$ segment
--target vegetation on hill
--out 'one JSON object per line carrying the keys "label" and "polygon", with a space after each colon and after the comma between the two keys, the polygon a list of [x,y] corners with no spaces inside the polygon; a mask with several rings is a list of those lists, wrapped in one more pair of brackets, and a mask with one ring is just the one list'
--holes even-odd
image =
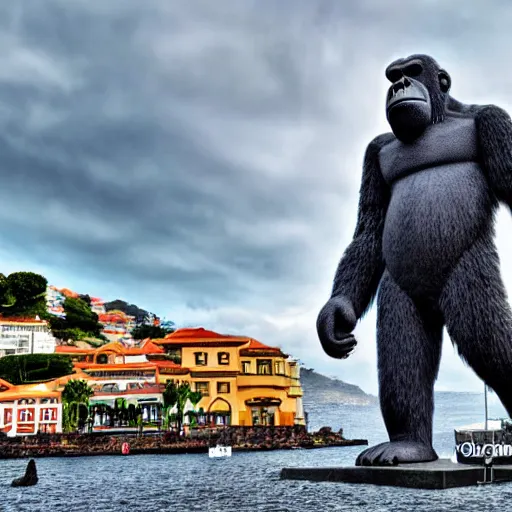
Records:
{"label": "vegetation on hill", "polygon": [[174,329],[151,325],[143,324],[138,326],[137,326],[131,331],[132,337],[136,340],[142,340],[147,338],[156,339],[165,337],[168,334],[174,332]]}
{"label": "vegetation on hill", "polygon": [[122,300],[118,299],[113,301],[107,302],[104,305],[106,311],[108,312],[116,310],[121,311],[127,315],[134,317],[137,325],[142,324],[149,323],[153,315],[149,312],[140,308],[133,304],[129,304]]}
{"label": "vegetation on hill", "polygon": [[[85,341],[92,346],[99,346],[108,340],[102,333],[103,326],[99,321],[98,315],[91,310],[91,297],[87,294],[82,294],[77,297],[66,297],[63,303],[65,317],[61,318],[48,312],[46,301],[47,280],[44,276],[31,272],[14,272],[7,276],[0,273],[0,315],[7,317],[27,317],[34,318],[38,315],[41,320],[47,320],[52,333],[56,338],[72,342]],[[136,327],[131,333],[135,340],[150,338],[161,338],[174,331],[172,322],[165,326],[159,326],[153,325],[155,315],[134,305],[121,300],[115,300],[104,304],[106,312],[118,310],[135,318]]]}
{"label": "vegetation on hill", "polygon": [[65,318],[49,315],[49,321],[52,332],[55,337],[60,339],[77,341],[86,338],[94,338],[100,340],[107,341],[102,332],[102,325],[99,321],[97,314],[93,312],[85,300],[81,298],[66,297],[63,304],[65,314]]}
{"label": "vegetation on hill", "polygon": [[73,365],[70,357],[66,355],[56,354],[25,354],[23,355],[10,355],[0,358],[0,378],[14,385],[33,383],[45,381],[72,374],[73,372]]}

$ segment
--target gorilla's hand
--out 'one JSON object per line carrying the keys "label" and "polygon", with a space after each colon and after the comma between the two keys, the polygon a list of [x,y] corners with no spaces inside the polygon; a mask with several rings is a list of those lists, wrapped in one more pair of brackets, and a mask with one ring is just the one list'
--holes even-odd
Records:
{"label": "gorilla's hand", "polygon": [[332,297],[325,305],[320,312],[317,321],[317,331],[323,350],[331,357],[341,359],[346,358],[350,355],[357,343],[356,339],[351,333],[357,322],[357,318],[352,305],[350,301],[344,297]]}

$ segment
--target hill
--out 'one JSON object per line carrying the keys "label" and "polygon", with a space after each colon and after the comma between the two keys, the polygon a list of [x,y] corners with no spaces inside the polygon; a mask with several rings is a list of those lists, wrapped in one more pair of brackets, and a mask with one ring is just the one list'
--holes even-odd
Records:
{"label": "hill", "polygon": [[301,382],[304,393],[304,405],[307,410],[310,404],[320,405],[324,404],[367,405],[374,405],[378,404],[378,400],[375,396],[365,393],[362,389],[355,385],[349,384],[340,380],[328,377],[318,373],[311,369],[301,368]]}

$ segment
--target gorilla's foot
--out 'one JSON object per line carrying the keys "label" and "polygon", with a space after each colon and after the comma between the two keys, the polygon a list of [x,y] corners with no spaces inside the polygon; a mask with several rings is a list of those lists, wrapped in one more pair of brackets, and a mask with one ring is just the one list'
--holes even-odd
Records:
{"label": "gorilla's foot", "polygon": [[411,441],[397,441],[395,442],[385,442],[369,448],[364,451],[357,457],[356,466],[389,466],[396,465],[400,463],[429,462],[437,460],[438,457],[432,446],[417,442]]}

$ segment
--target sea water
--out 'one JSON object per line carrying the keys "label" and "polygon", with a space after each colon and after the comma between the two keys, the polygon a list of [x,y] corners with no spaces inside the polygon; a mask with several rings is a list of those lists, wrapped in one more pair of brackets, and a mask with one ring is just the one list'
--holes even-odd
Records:
{"label": "sea water", "polygon": [[[364,485],[279,480],[281,467],[353,465],[357,455],[364,447],[355,447],[240,453],[234,452],[232,457],[219,459],[209,458],[208,454],[119,456],[38,459],[37,464],[40,481],[37,486],[29,488],[10,488],[10,481],[24,473],[27,460],[0,460],[0,511],[67,511],[80,512],[159,511],[246,512],[267,511],[271,512],[326,511],[429,511],[456,511],[465,512],[495,510],[512,510],[512,483],[434,491]],[[346,438],[367,438],[370,444],[388,440],[378,406],[341,406],[337,404],[324,404],[320,407],[305,402],[309,414],[310,429],[315,430],[323,426],[332,426],[334,431],[343,428]],[[440,456],[449,458],[453,452],[455,427],[484,420],[484,394],[437,393],[434,427],[434,445]],[[488,410],[490,418],[504,416],[505,412],[492,394]]]}

